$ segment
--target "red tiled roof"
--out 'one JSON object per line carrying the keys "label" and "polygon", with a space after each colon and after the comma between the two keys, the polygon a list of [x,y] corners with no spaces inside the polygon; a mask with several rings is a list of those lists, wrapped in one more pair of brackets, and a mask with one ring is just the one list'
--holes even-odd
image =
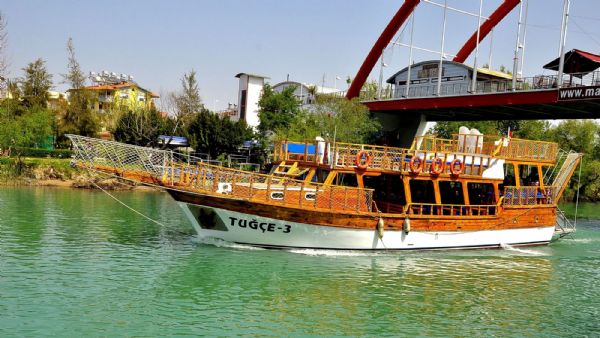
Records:
{"label": "red tiled roof", "polygon": [[111,84],[97,85],[84,87],[84,89],[93,90],[112,90],[120,88],[129,87],[130,87],[134,84],[127,82],[121,82],[123,83]]}
{"label": "red tiled roof", "polygon": [[[82,89],[91,90],[114,90],[122,88],[132,87],[134,86],[144,91],[149,93],[152,98],[157,98],[161,97],[157,94],[153,92],[143,88],[138,85],[134,83],[128,82],[120,82],[122,83],[96,85],[83,87]],[[75,89],[70,89],[67,91],[72,91]]]}

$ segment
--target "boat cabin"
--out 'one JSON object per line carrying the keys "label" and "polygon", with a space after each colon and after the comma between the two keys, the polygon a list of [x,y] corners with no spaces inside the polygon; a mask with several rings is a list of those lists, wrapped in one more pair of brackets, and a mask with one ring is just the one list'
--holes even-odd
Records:
{"label": "boat cabin", "polygon": [[501,200],[506,204],[549,204],[552,198],[551,184],[545,180],[555,164],[558,150],[556,143],[483,136],[476,130],[462,129],[452,140],[441,139],[434,136],[417,137],[410,148],[404,148],[342,143],[329,143],[321,139],[312,143],[280,142],[275,146],[274,157],[275,165],[271,172],[272,176],[326,185],[344,186],[372,190],[374,204],[379,212],[395,214],[464,216],[485,215],[494,215]]}

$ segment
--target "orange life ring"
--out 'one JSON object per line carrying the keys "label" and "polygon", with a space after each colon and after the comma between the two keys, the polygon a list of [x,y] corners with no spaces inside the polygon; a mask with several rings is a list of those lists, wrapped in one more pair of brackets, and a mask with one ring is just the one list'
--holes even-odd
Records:
{"label": "orange life ring", "polygon": [[430,169],[430,173],[433,175],[439,175],[444,169],[444,162],[442,158],[436,157],[431,163]]}
{"label": "orange life ring", "polygon": [[411,172],[415,174],[419,174],[423,168],[424,162],[421,158],[415,155],[415,156],[412,157],[409,163],[409,168]]}
{"label": "orange life ring", "polygon": [[[456,158],[451,162],[450,166],[450,170],[452,175],[457,176],[461,174],[463,172],[464,168],[464,164],[460,159]],[[456,167],[457,165],[458,163],[458,168]]]}
{"label": "orange life ring", "polygon": [[[355,158],[355,164],[357,168],[363,170],[367,169],[369,165],[370,165],[372,160],[372,156],[366,151],[362,150],[357,153],[357,154]],[[363,164],[362,160],[363,156],[365,156],[366,155],[365,161]]]}

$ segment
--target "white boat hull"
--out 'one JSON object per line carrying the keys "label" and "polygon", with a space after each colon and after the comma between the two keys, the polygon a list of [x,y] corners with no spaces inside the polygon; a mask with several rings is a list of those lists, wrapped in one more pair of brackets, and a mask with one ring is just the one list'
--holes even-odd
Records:
{"label": "white boat hull", "polygon": [[377,230],[352,229],[292,222],[231,211],[223,209],[178,202],[200,237],[204,239],[220,239],[228,242],[275,248],[298,248],[352,250],[423,250],[446,249],[493,248],[505,245],[517,246],[526,245],[540,245],[549,243],[554,233],[554,226],[544,226],[528,228],[455,232],[424,232],[410,231],[406,233],[400,230],[386,230],[381,239]]}

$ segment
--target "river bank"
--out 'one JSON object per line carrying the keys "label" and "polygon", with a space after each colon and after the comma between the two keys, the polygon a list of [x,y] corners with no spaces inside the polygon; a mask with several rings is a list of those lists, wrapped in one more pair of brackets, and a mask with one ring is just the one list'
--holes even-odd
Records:
{"label": "river bank", "polygon": [[21,158],[20,161],[15,158],[0,157],[0,186],[32,186],[61,187],[85,189],[97,189],[98,186],[106,190],[156,190],[153,188],[137,184],[116,178],[90,174],[87,170],[72,167],[69,159],[43,158]]}

